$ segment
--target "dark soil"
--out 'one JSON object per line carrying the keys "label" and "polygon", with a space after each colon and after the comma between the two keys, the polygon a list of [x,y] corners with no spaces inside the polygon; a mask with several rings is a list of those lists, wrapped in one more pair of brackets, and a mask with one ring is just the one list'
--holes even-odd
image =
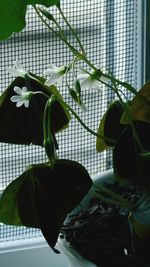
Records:
{"label": "dark soil", "polygon": [[[88,209],[81,212],[75,215],[70,215],[70,221],[62,227],[62,239],[64,234],[67,241],[85,258],[93,262],[100,267],[144,267],[137,262],[134,258],[132,253],[131,240],[131,236],[129,227],[128,218],[129,210],[125,208],[121,208],[117,206],[113,205],[108,205],[101,201],[92,199]],[[123,187],[116,183],[106,186],[118,193],[122,196],[129,199],[134,203],[139,199],[142,193],[140,188],[133,186]]]}

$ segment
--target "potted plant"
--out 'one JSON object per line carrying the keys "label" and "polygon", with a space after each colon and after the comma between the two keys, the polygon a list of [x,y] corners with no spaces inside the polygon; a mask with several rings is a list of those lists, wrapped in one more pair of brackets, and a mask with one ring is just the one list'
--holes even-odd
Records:
{"label": "potted plant", "polygon": [[[90,250],[95,251],[96,243],[90,243],[94,235],[105,233],[100,242],[100,250],[104,253],[95,252],[109,261],[97,261],[90,257],[89,260],[93,261],[93,265],[106,266],[119,266],[121,260],[123,266],[131,266],[148,267],[150,263],[149,252],[150,228],[150,207],[149,176],[150,146],[149,138],[150,120],[150,98],[149,94],[150,86],[149,81],[138,91],[126,82],[116,79],[110,71],[96,66],[88,59],[84,47],[76,33],[65,17],[61,8],[61,2],[57,0],[41,0],[15,1],[8,7],[6,2],[2,0],[0,4],[1,15],[0,22],[0,40],[8,38],[14,32],[21,31],[25,26],[25,17],[27,5],[32,5],[36,13],[46,26],[69,47],[70,51],[75,56],[71,64],[58,67],[50,65],[42,77],[25,70],[17,60],[14,68],[8,68],[15,78],[0,96],[0,120],[2,126],[0,130],[0,142],[29,145],[34,144],[44,147],[48,162],[28,166],[24,172],[6,187],[1,197],[0,204],[0,221],[6,224],[39,228],[42,232],[50,247],[57,253],[56,245],[59,235],[65,234],[67,240],[73,244],[72,235],[76,235],[74,242],[78,242],[78,232],[70,230],[71,228],[86,230],[90,245]],[[56,134],[69,126],[71,115],[75,116],[81,126],[97,137],[96,146],[97,152],[101,152],[112,147],[113,161],[113,170],[102,174],[93,181],[85,167],[78,162],[67,159],[58,159],[57,154],[58,144]],[[114,92],[118,99],[111,103],[100,121],[97,133],[87,127],[74,110],[64,100],[56,86],[60,78],[73,70],[75,85],[67,84],[68,92],[77,105],[85,109],[82,99],[82,88],[98,87],[102,83]],[[72,46],[61,27],[47,7],[56,6],[67,26],[77,42],[79,49]],[[80,67],[80,62],[84,62],[88,67],[76,75],[74,68]],[[92,264],[85,260],[89,252],[80,257],[82,266]],[[124,97],[124,90],[132,93],[133,97],[129,100]],[[47,23],[47,19],[56,25],[59,31],[56,31]],[[88,224],[92,217],[94,227]],[[69,213],[73,220],[66,219]],[[7,27],[3,26],[7,18]],[[115,242],[116,246],[111,241]]]}

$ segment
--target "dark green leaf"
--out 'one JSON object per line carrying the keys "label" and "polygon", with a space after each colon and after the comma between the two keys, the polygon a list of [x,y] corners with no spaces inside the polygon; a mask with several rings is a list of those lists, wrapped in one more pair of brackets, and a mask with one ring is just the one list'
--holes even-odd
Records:
{"label": "dark green leaf", "polygon": [[26,24],[25,21],[25,17],[26,13],[27,5],[32,5],[39,4],[44,5],[48,7],[59,4],[59,0],[10,0],[4,1],[6,0],[0,0],[0,40],[3,40],[9,37],[12,33],[16,32],[20,32],[24,28]]}
{"label": "dark green leaf", "polygon": [[26,0],[10,0],[4,1],[6,0],[1,0],[0,3],[0,40],[3,40],[7,38],[14,32],[18,32],[22,30],[25,26],[25,17],[27,5],[26,4]]}
{"label": "dark green leaf", "polygon": [[[16,78],[2,94],[0,97],[0,141],[2,142],[18,144],[29,144],[31,143],[39,145],[43,145],[43,115],[45,106],[47,99],[46,97],[40,94],[36,94],[30,101],[28,109],[23,106],[19,108],[16,107],[15,103],[11,103],[10,97],[15,94],[14,90],[14,86],[18,86],[21,88],[25,86],[30,90],[34,92],[37,91],[41,91],[46,94],[50,96],[54,93],[61,101],[62,98],[57,90],[55,86],[47,87],[43,84],[42,78],[37,77],[34,75],[30,75],[29,77],[25,78],[20,77]],[[53,103],[51,115],[51,129],[53,133],[55,133],[63,129],[68,125],[70,118],[68,111],[65,108],[58,99],[57,101]]]}
{"label": "dark green leaf", "polygon": [[17,220],[21,220],[22,224],[28,227],[33,227],[40,228],[49,245],[54,249],[62,224],[67,214],[71,212],[80,202],[92,185],[92,181],[86,169],[80,164],[76,162],[68,160],[59,160],[54,164],[53,168],[47,164],[33,165],[18,178],[11,183],[4,191],[0,209],[0,218],[4,223],[15,224]]}

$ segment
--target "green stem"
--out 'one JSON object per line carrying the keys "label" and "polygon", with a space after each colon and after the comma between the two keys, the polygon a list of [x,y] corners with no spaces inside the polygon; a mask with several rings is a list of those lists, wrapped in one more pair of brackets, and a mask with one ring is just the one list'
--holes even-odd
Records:
{"label": "green stem", "polygon": [[62,37],[63,39],[64,37],[64,41],[65,39],[67,43],[67,36],[66,36],[64,31],[62,29],[58,22],[56,21],[54,17],[53,16],[53,20],[56,25],[57,26]]}
{"label": "green stem", "polygon": [[45,105],[43,121],[43,126],[44,138],[44,142],[43,142],[45,150],[50,162],[50,163],[52,167],[56,159],[56,155],[55,146],[53,138],[51,131],[51,110],[53,102],[57,101],[56,100],[56,98],[53,94],[47,101],[46,105]]}
{"label": "green stem", "polygon": [[33,5],[33,7],[36,13],[41,20],[52,33],[66,44],[73,53],[75,55],[81,54],[66,40],[67,39],[63,37],[60,33],[55,31],[46,21],[40,13],[37,7],[35,6],[37,5]]}
{"label": "green stem", "polygon": [[[82,54],[80,53],[68,42],[66,37],[60,26],[54,18],[54,22],[57,23],[57,28],[58,26],[61,33],[61,34],[55,31],[46,21],[41,15],[36,5],[33,5],[35,11],[39,17],[42,21],[48,28],[53,34],[61,40],[68,46],[71,51],[75,56],[79,56],[86,64],[94,70],[96,71],[97,69],[94,65],[86,56],[85,51],[84,53],[84,48],[79,38],[74,30],[70,24],[67,20],[59,4],[58,6],[57,6],[63,18],[70,29],[73,35],[76,39],[81,49],[82,53]],[[115,78],[113,78],[115,81],[116,82],[124,87],[129,91],[136,95],[137,95],[137,93],[136,89],[135,89],[126,83],[122,82]],[[111,80],[112,82],[112,77],[109,75],[102,73],[103,76]],[[114,88],[109,84],[106,84],[106,83],[99,80],[101,82],[106,85],[112,89]],[[144,98],[146,97],[141,96],[144,101],[149,105],[150,105],[150,103]]]}
{"label": "green stem", "polygon": [[37,91],[32,93],[35,95],[37,94],[41,94],[47,98],[51,97],[50,96],[41,91]]}
{"label": "green stem", "polygon": [[62,17],[66,23],[72,33],[75,38],[77,42],[78,43],[83,55],[85,55],[85,51],[83,46],[80,40],[80,39],[77,34],[73,27],[71,26],[64,14],[59,4],[58,6],[57,6],[60,13]]}

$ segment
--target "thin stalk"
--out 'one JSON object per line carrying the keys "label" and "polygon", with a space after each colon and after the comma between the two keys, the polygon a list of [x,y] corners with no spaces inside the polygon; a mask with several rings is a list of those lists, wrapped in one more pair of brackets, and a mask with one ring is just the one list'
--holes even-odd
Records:
{"label": "thin stalk", "polygon": [[67,41],[67,38],[64,32],[59,24],[55,19],[53,16],[53,20],[57,27],[58,27],[59,31],[63,38]]}
{"label": "thin stalk", "polygon": [[[39,17],[42,21],[48,28],[53,34],[65,43],[69,48],[73,54],[77,56],[77,55],[90,67],[94,70],[96,71],[97,69],[94,65],[86,56],[83,45],[82,44],[79,37],[78,37],[76,33],[70,24],[67,20],[59,4],[58,7],[60,13],[70,29],[73,35],[76,39],[81,49],[82,53],[82,54],[77,51],[67,40],[66,36],[65,36],[63,31],[60,26],[54,18],[54,20],[61,33],[61,34],[55,31],[46,21],[41,15],[36,5],[33,5],[35,11]],[[127,86],[127,84],[118,80],[119,79],[113,78],[115,81],[116,82],[124,87],[129,91],[136,95],[137,95],[137,90],[132,87],[131,89],[131,86]],[[102,73],[103,76],[111,80],[112,82],[112,77],[109,75]],[[140,96],[146,103],[150,106],[149,100],[148,102],[145,98],[146,97]],[[112,86],[101,81],[102,83],[106,85],[112,89]]]}
{"label": "thin stalk", "polygon": [[33,9],[34,8],[36,13],[41,20],[52,33],[66,44],[73,53],[75,55],[81,54],[67,41],[67,40],[63,38],[63,37],[60,33],[55,31],[46,21],[40,13],[37,7],[35,6],[37,5],[33,5]]}
{"label": "thin stalk", "polygon": [[57,7],[63,19],[66,23],[72,33],[75,38],[77,42],[78,43],[83,55],[85,55],[85,51],[83,46],[80,40],[80,39],[77,34],[73,27],[71,26],[64,14],[59,4]]}
{"label": "thin stalk", "polygon": [[47,98],[51,97],[50,96],[41,91],[37,91],[32,93],[35,95],[37,94],[41,94]]}

